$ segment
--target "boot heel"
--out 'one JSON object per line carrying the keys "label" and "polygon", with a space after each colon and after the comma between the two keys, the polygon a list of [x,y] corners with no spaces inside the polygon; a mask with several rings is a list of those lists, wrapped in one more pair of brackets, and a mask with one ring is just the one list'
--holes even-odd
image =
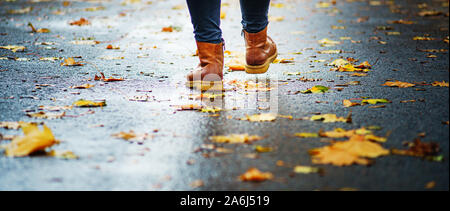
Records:
{"label": "boot heel", "polygon": [[277,57],[277,53],[276,52],[273,56],[269,57],[269,58],[264,64],[260,65],[254,65],[256,66],[250,65],[245,65],[245,72],[248,74],[262,74],[267,72],[270,65]]}

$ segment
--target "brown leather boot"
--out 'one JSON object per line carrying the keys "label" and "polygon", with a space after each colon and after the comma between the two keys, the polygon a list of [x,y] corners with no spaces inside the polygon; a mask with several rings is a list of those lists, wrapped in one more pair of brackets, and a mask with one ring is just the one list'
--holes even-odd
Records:
{"label": "brown leather boot", "polygon": [[244,36],[246,44],[246,60],[245,71],[250,74],[261,74],[267,72],[268,69],[271,63],[276,59],[277,55],[277,49],[276,45],[272,39],[267,35],[267,26],[265,29],[257,33],[249,33],[244,30]]}
{"label": "brown leather boot", "polygon": [[224,43],[215,44],[211,43],[203,42],[197,42],[198,55],[200,62],[196,69],[190,72],[187,76],[187,80],[192,83],[199,82],[218,81],[222,81],[223,77],[224,52]]}

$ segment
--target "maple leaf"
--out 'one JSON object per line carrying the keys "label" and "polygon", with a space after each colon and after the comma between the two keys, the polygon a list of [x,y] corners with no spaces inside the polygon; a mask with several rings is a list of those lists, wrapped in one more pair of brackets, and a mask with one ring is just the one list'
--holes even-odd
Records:
{"label": "maple leaf", "polygon": [[246,120],[252,122],[260,122],[271,121],[275,121],[277,117],[277,115],[273,113],[264,113],[260,114],[250,115],[245,115],[247,116],[240,119],[241,120]]}
{"label": "maple leaf", "polygon": [[116,138],[123,139],[127,141],[134,142],[141,142],[147,139],[148,138],[148,134],[146,133],[142,134],[138,134],[136,133],[132,130],[128,131],[130,132],[121,132],[113,134],[111,136]]}
{"label": "maple leaf", "polygon": [[347,60],[343,59],[337,59],[327,65],[332,66],[338,67],[345,66],[351,63]]}
{"label": "maple leaf", "polygon": [[318,85],[316,85],[309,89],[302,91],[299,92],[306,94],[311,93],[317,94],[315,93],[323,93],[328,92],[329,88],[324,86]]}
{"label": "maple leaf", "polygon": [[44,106],[43,105],[39,106],[39,109],[42,110],[56,111],[65,110],[70,110],[74,107],[72,106]]}
{"label": "maple leaf", "polygon": [[205,113],[215,113],[221,111],[222,111],[222,109],[218,107],[204,107],[202,108],[198,111]]}
{"label": "maple leaf", "polygon": [[360,102],[364,105],[365,104],[370,104],[385,103],[390,103],[392,102],[386,99],[365,99]]}
{"label": "maple leaf", "polygon": [[346,107],[350,107],[362,105],[360,103],[352,102],[349,100],[343,100],[343,102],[342,102],[345,108]]}
{"label": "maple leaf", "polygon": [[100,77],[96,75],[94,76],[94,80],[99,81],[97,80],[101,80],[105,82],[123,81],[125,80],[122,78],[115,78],[111,77],[107,78],[104,76],[103,72],[100,72],[101,77],[100,75]]}
{"label": "maple leaf", "polygon": [[240,143],[238,144],[244,143],[249,144],[256,141],[263,139],[262,137],[256,135],[242,134],[230,134],[232,135],[222,136],[213,136],[209,137],[210,140],[217,143],[228,143],[233,144]]}
{"label": "maple leaf", "polygon": [[338,67],[337,70],[337,71],[342,72],[366,72],[370,71],[368,69],[358,68],[354,66],[351,64],[346,64],[348,65]]}
{"label": "maple leaf", "polygon": [[71,44],[82,45],[96,45],[100,43],[100,41],[92,40],[74,40],[70,42]]}
{"label": "maple leaf", "polygon": [[278,59],[279,58],[275,59],[272,63],[276,64],[279,63],[292,63],[294,62],[294,58],[282,58]]}
{"label": "maple leaf", "polygon": [[244,63],[242,58],[234,58],[230,60],[224,65],[226,66],[230,69],[228,70],[235,71],[244,71],[245,69],[245,63]]}
{"label": "maple leaf", "polygon": [[94,87],[96,85],[92,85],[87,83],[85,84],[76,86],[72,86],[69,88],[78,89],[86,89]]}
{"label": "maple leaf", "polygon": [[387,150],[381,147],[381,145],[373,142],[369,141],[366,140],[365,136],[361,135],[352,135],[348,141],[338,142],[334,143],[333,146],[335,148],[345,150],[350,153],[363,157],[374,158],[385,155],[389,155],[389,150]]}
{"label": "maple leaf", "polygon": [[356,68],[367,69],[371,69],[372,66],[370,65],[368,61],[365,61],[361,63],[358,65],[354,67]]}
{"label": "maple leaf", "polygon": [[375,158],[380,156],[389,155],[389,150],[384,149],[381,145],[365,140],[364,136],[360,135],[353,135],[348,141],[338,142],[331,145],[320,148],[313,149],[309,151],[312,156],[313,163],[318,164],[330,164],[338,166],[342,166],[351,165],[355,163],[357,164],[366,165],[370,164],[370,160],[365,158]]}
{"label": "maple leaf", "polygon": [[317,53],[322,54],[337,54],[342,53],[342,50],[324,50],[322,51],[317,51]]}
{"label": "maple leaf", "polygon": [[33,25],[29,22],[28,25],[32,30],[32,32],[37,33],[49,33],[50,31],[49,29],[45,28],[41,28],[36,30]]}
{"label": "maple leaf", "polygon": [[88,25],[90,25],[91,24],[89,20],[88,22],[88,20],[84,18],[80,18],[79,20],[73,21],[68,24],[73,25],[81,26]]}
{"label": "maple leaf", "polygon": [[267,180],[269,180],[273,178],[273,174],[269,172],[262,172],[260,171],[256,168],[250,168],[250,169],[240,176],[240,180],[245,181],[261,182]]}
{"label": "maple leaf", "polygon": [[77,62],[71,57],[70,57],[66,59],[59,65],[62,66],[83,66],[83,64],[79,62]]}
{"label": "maple leaf", "polygon": [[296,133],[293,135],[301,138],[314,138],[319,137],[319,134],[317,133],[308,133],[305,132],[301,133]]}
{"label": "maple leaf", "polygon": [[435,38],[429,37],[425,37],[417,36],[412,38],[414,39],[412,40],[422,41],[426,41],[435,40]]}
{"label": "maple leaf", "polygon": [[259,153],[262,153],[269,152],[273,151],[273,148],[271,147],[265,147],[260,145],[256,145],[255,147],[255,151]]}
{"label": "maple leaf", "polygon": [[310,118],[311,121],[322,121],[325,123],[339,122],[350,123],[352,122],[351,116],[351,112],[348,117],[344,118],[345,117],[337,117],[336,114],[328,114],[314,115],[311,117]]}
{"label": "maple leaf", "polygon": [[381,85],[384,86],[397,87],[401,88],[414,87],[415,85],[415,84],[404,82],[398,81],[392,82],[388,81]]}
{"label": "maple leaf", "polygon": [[317,167],[305,166],[304,166],[299,165],[295,166],[293,170],[295,173],[302,174],[319,173],[323,172],[323,170]]}
{"label": "maple leaf", "polygon": [[449,87],[449,82],[441,81],[443,82],[441,82],[436,81],[432,83],[432,86]]}
{"label": "maple leaf", "polygon": [[362,158],[354,154],[349,153],[345,150],[334,148],[331,146],[326,146],[322,148],[313,149],[309,151],[310,155],[312,155],[312,163],[317,164],[330,164],[338,166],[346,166],[354,164],[367,165],[371,164],[369,160],[365,158]]}
{"label": "maple leaf", "polygon": [[43,130],[39,130],[38,126],[33,124],[25,124],[21,126],[24,136],[22,137],[17,137],[12,140],[12,142],[4,146],[6,150],[5,152],[6,156],[17,157],[23,157],[29,155],[34,152],[44,150],[49,147],[57,143],[50,129],[45,125],[43,125]]}
{"label": "maple leaf", "polygon": [[74,106],[79,107],[101,107],[106,106],[106,102],[105,101],[97,102],[90,101],[88,100],[81,99],[73,103]]}
{"label": "maple leaf", "polygon": [[318,43],[321,44],[322,47],[331,47],[342,43],[338,41],[334,41],[327,38],[323,38],[325,39],[318,40]]}
{"label": "maple leaf", "polygon": [[48,155],[46,156],[50,156],[62,159],[67,159],[65,160],[72,159],[78,159],[79,157],[73,153],[74,152],[68,150],[64,151],[60,151],[52,150],[46,154]]}
{"label": "maple leaf", "polygon": [[31,124],[37,125],[37,123],[33,123],[20,121],[16,122],[9,122],[3,121],[1,122],[0,123],[0,128],[11,129],[17,130],[18,129],[25,125],[25,126]]}

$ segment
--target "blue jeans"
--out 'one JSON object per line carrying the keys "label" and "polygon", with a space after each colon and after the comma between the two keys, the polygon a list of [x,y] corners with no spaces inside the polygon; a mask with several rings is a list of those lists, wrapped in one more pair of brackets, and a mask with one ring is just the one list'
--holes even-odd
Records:
{"label": "blue jeans", "polygon": [[[194,29],[195,39],[200,42],[219,43],[223,42],[222,33],[220,26],[220,14],[221,0],[187,0],[187,3],[191,17],[191,19]],[[269,11],[270,0],[240,0],[241,11],[242,15],[242,25],[244,30],[250,33],[256,33],[265,29],[268,24],[268,9]]]}

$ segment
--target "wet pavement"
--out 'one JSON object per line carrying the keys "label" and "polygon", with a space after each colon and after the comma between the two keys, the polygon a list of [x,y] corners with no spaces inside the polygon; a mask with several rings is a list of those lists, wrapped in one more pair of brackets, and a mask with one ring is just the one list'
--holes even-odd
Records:
{"label": "wet pavement", "polygon": [[[0,49],[0,121],[44,122],[61,142],[51,149],[71,151],[80,158],[66,160],[40,154],[21,158],[0,156],[0,190],[339,190],[343,188],[361,190],[426,190],[426,185],[434,181],[433,190],[448,190],[449,184],[449,87],[430,86],[433,81],[449,81],[448,30],[448,1],[337,1],[335,5],[319,4],[319,1],[272,1],[269,33],[278,45],[280,58],[293,59],[293,63],[272,64],[267,74],[247,75],[243,72],[225,72],[226,96],[218,102],[202,102],[221,106],[223,110],[216,113],[177,110],[176,105],[201,103],[188,97],[199,93],[184,86],[184,75],[198,63],[189,15],[184,1],[94,1],[82,0],[69,2],[37,0],[0,1],[0,46],[17,45],[27,47],[24,52]],[[390,155],[376,158],[371,166],[355,165],[343,167],[313,164],[307,150],[329,145],[329,139],[295,137],[294,133],[326,131],[336,128],[353,129],[363,127],[376,126],[381,127],[375,133],[380,136],[388,135],[388,141],[381,145],[387,149],[406,149],[402,142],[414,140],[421,132],[423,142],[438,142],[443,158],[442,162],[434,162],[411,156]],[[244,41],[241,36],[240,13],[238,1],[223,1],[223,11],[226,15],[221,22],[227,51],[244,52]],[[39,106],[69,106],[78,99],[105,100],[107,106],[100,108],[72,108],[60,119],[39,119],[27,117],[26,112],[38,111]],[[350,73],[330,71],[329,63],[340,57],[350,57],[373,64],[366,77],[350,77]],[[234,133],[246,133],[265,137],[252,145],[213,144],[208,137],[216,135],[228,135]],[[343,107],[342,100],[364,97],[383,98],[393,101],[382,108],[371,108],[367,106]],[[300,119],[319,113],[331,113],[346,117],[351,110],[353,123],[325,123]],[[252,167],[273,173],[274,179],[258,183],[240,181],[239,176]],[[269,111],[294,118],[279,117],[273,122],[250,122],[237,119],[251,114],[264,113]],[[148,134],[148,138],[140,143],[133,143],[110,136],[116,133],[130,131]],[[270,86],[271,90],[245,90],[230,83],[234,80],[263,82],[261,86]],[[314,166],[323,168],[323,174],[295,174],[292,168],[297,165]],[[46,57],[73,57],[84,66],[60,66],[62,60],[52,61],[39,60]],[[322,94],[294,94],[315,85],[338,88]],[[380,86],[388,79],[420,84],[415,87],[403,88]],[[92,80],[100,73],[117,78],[123,77],[125,81],[105,82]],[[317,41],[325,38],[342,42],[332,47],[322,47]],[[92,23],[83,27],[68,23],[84,17]],[[273,152],[257,153],[253,148],[257,145],[273,147]],[[29,22],[36,28],[49,28],[51,33],[31,33]],[[422,17],[417,14],[421,11],[434,9],[443,13]],[[0,129],[2,135],[22,135],[21,130]],[[97,44],[79,45],[71,40],[98,40]],[[402,19],[416,22],[412,24],[397,24],[388,22]],[[88,89],[69,88],[86,83],[96,85]],[[341,50],[340,54],[318,54],[324,50]],[[412,40],[415,36],[435,38],[433,40]],[[360,85],[338,86],[352,81],[360,81]],[[174,32],[162,32],[162,27],[173,27]],[[110,44],[121,48],[116,50],[105,49]],[[423,49],[437,49],[439,52],[423,52]],[[416,100],[407,104],[399,101]],[[8,144],[4,139],[0,144]]]}

